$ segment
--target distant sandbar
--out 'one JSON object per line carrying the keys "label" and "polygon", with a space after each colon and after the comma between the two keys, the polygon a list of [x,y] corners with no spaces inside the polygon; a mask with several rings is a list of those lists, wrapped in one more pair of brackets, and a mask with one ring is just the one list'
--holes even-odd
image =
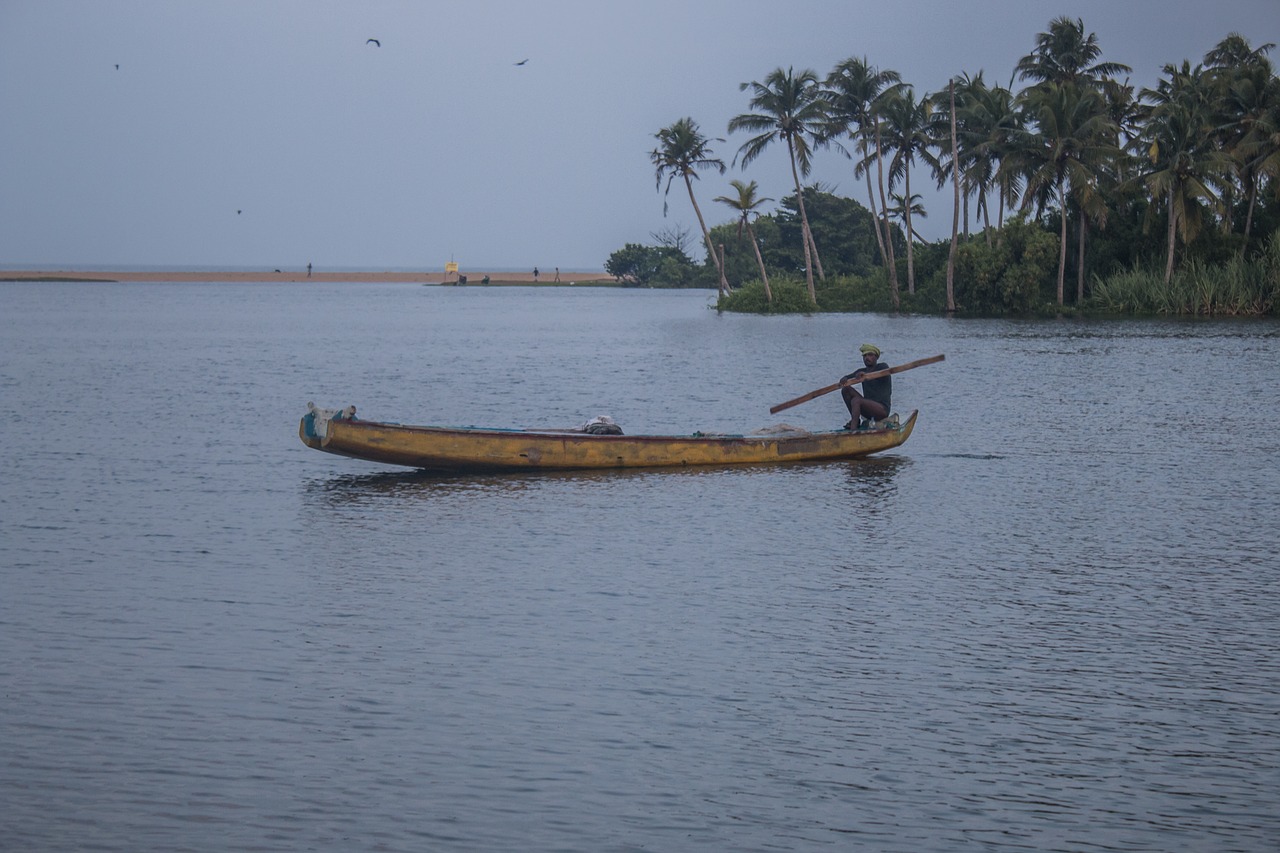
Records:
{"label": "distant sandbar", "polygon": [[[287,282],[383,283],[459,284],[460,274],[437,272],[331,272],[315,270],[309,274],[304,270],[218,271],[132,271],[82,270],[0,270],[0,281],[97,282],[264,283]],[[554,274],[541,273],[536,281],[532,272],[464,272],[467,285],[481,285],[485,277],[489,277],[491,285],[535,284],[612,284],[616,280],[604,272],[560,272],[558,283]]]}

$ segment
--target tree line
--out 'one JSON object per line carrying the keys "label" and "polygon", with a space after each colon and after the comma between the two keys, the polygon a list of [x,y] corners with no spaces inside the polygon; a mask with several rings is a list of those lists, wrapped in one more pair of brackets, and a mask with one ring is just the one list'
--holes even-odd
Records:
{"label": "tree line", "polygon": [[[1052,299],[1065,306],[1068,269],[1074,269],[1074,304],[1099,295],[1111,277],[1143,273],[1146,290],[1175,287],[1175,275],[1280,254],[1280,85],[1269,56],[1273,43],[1254,47],[1239,33],[1222,38],[1198,63],[1166,64],[1155,87],[1138,90],[1128,82],[1129,66],[1103,60],[1101,47],[1079,18],[1058,17],[1016,65],[1010,87],[988,82],[982,73],[959,73],[942,91],[920,94],[895,71],[878,68],[864,57],[845,59],[822,78],[813,70],[778,69],[739,88],[749,95],[748,110],[728,121],[728,134],[746,134],[731,163],[745,170],[771,147],[785,148],[794,192],[767,214],[756,181],[730,181],[732,191],[713,199],[735,212],[733,223],[708,228],[694,189],[701,172],[729,169],[693,118],[687,116],[658,131],[650,157],[664,200],[678,179],[691,201],[707,256],[701,268],[689,261],[687,233],[667,232],[656,247],[631,244],[610,257],[606,271],[634,283],[706,284],[711,277],[724,302],[747,280],[773,305],[770,273],[788,282],[802,275],[809,309],[816,308],[829,271],[884,290],[891,308],[920,304],[916,286],[922,282],[944,310],[957,311],[957,283],[966,308],[1021,309],[1036,301],[1051,263]],[[859,200],[837,197],[819,185],[805,185],[816,155],[827,150],[848,158],[865,195]],[[951,239],[931,244],[919,239],[914,223],[928,214],[915,191],[923,181],[952,192]],[[1262,297],[1272,311],[1280,285],[1263,274]]]}

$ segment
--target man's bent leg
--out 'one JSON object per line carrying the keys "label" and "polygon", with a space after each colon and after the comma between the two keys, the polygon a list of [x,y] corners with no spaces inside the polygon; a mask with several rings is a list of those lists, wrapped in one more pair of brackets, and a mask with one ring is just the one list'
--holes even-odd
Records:
{"label": "man's bent leg", "polygon": [[889,412],[883,404],[866,398],[861,398],[860,409],[860,416],[876,420],[882,420],[888,417]]}

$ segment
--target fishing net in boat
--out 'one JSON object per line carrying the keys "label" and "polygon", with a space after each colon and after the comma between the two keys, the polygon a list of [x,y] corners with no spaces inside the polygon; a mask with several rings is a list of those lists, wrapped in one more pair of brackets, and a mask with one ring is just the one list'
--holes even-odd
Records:
{"label": "fishing net in boat", "polygon": [[582,425],[581,430],[589,434],[600,435],[622,435],[624,430],[611,418],[607,416],[597,416]]}

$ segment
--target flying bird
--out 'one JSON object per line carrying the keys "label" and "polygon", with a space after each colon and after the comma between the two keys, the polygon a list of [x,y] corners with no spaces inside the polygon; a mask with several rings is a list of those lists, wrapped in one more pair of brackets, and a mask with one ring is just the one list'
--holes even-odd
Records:
{"label": "flying bird", "polygon": [[526,64],[529,60],[527,58],[513,64],[517,66],[522,66]]}
{"label": "flying bird", "polygon": [[120,64],[115,64],[115,69],[118,70],[120,66],[118,65]]}
{"label": "flying bird", "polygon": [[370,38],[366,40],[366,44],[371,43],[378,47],[382,46],[381,45],[379,39]]}

